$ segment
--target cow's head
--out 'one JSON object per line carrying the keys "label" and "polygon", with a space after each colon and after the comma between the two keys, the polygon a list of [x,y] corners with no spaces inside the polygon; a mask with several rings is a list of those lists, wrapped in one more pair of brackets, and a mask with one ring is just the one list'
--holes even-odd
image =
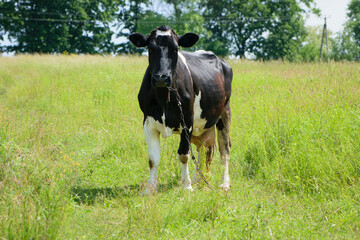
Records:
{"label": "cow's head", "polygon": [[191,33],[187,33],[182,36],[177,35],[172,29],[165,25],[163,25],[153,30],[149,36],[146,36],[140,33],[134,33],[129,36],[130,41],[137,47],[147,47],[149,52],[149,65],[151,77],[151,82],[154,87],[167,87],[171,86],[178,58],[178,54],[179,46],[184,47],[191,47],[198,41],[199,37],[197,34]]}

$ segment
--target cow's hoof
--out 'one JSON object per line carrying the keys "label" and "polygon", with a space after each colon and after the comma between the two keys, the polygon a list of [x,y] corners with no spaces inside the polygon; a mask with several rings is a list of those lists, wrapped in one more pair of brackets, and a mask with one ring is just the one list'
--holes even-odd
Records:
{"label": "cow's hoof", "polygon": [[141,196],[146,196],[153,195],[157,193],[156,185],[152,184],[148,184],[146,187],[145,192],[144,190],[141,194]]}
{"label": "cow's hoof", "polygon": [[192,180],[192,184],[199,184],[201,179],[200,176],[199,176],[195,174],[194,173]]}
{"label": "cow's hoof", "polygon": [[156,194],[156,191],[155,190],[151,190],[147,189],[141,193],[140,196],[150,196]]}
{"label": "cow's hoof", "polygon": [[228,183],[224,183],[220,185],[220,188],[226,191],[228,191],[230,188],[230,184]]}
{"label": "cow's hoof", "polygon": [[191,185],[189,186],[183,186],[183,189],[187,191],[192,192],[193,190],[192,186]]}

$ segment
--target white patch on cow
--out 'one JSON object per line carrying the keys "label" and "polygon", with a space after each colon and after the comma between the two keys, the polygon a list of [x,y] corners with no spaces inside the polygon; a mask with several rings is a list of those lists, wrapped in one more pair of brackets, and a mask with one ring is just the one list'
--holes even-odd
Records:
{"label": "white patch on cow", "polygon": [[146,194],[150,194],[157,190],[156,189],[157,181],[157,174],[160,161],[160,145],[159,132],[155,129],[154,129],[152,121],[148,118],[147,118],[144,124],[144,128],[145,138],[147,143],[149,156],[149,161],[153,162],[151,163],[152,167],[150,169],[150,173],[147,187],[146,188]]}
{"label": "white patch on cow", "polygon": [[201,91],[199,91],[199,95],[197,95],[195,96],[194,105],[194,112],[193,135],[195,136],[199,136],[204,132],[204,128],[206,123],[206,121],[203,117],[202,119],[201,116],[202,110],[200,105],[201,95]]}
{"label": "white patch on cow", "polygon": [[229,159],[229,155],[226,155],[223,159],[223,165],[224,169],[222,177],[222,185],[221,183],[220,187],[226,190],[229,190],[230,186],[229,168],[229,163],[228,165]]}
{"label": "white patch on cow", "polygon": [[148,116],[146,119],[145,124],[148,123],[149,126],[153,129],[159,132],[162,136],[164,138],[171,136],[175,131],[175,130],[170,128],[165,125],[165,117],[163,114],[162,118],[163,124],[156,120],[152,117]]}
{"label": "white patch on cow", "polygon": [[211,54],[215,54],[211,51],[199,50],[197,50],[196,53],[200,53]]}
{"label": "white patch on cow", "polygon": [[[189,171],[188,164],[189,154],[181,154],[183,155],[178,155],[180,162],[181,160],[182,168],[182,174],[181,181],[183,189],[189,190],[191,191],[193,190],[191,185],[191,181],[189,175]],[[182,163],[185,162],[187,163]],[[186,158],[186,162],[185,160]]]}
{"label": "white patch on cow", "polygon": [[171,36],[171,30],[164,31],[158,30],[156,32],[156,36]]}
{"label": "white patch on cow", "polygon": [[163,125],[163,129],[162,134],[163,138],[171,136],[173,132],[173,130],[166,126],[166,122],[165,113],[163,113],[162,118]]}
{"label": "white patch on cow", "polygon": [[179,57],[184,64],[189,73],[189,74],[191,78],[191,73],[187,63],[186,59],[183,54],[179,51],[178,54]]}

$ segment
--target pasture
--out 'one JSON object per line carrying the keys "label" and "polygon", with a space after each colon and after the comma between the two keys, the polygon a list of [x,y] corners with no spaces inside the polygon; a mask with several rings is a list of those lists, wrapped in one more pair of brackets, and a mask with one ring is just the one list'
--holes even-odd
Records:
{"label": "pasture", "polygon": [[[270,62],[230,61],[234,71],[231,105],[232,110],[230,174],[232,185],[230,191],[225,192],[218,188],[222,171],[218,152],[215,153],[210,181],[215,190],[209,190],[204,184],[194,185],[195,192],[182,191],[180,184],[181,170],[177,155],[179,136],[161,139],[162,153],[158,179],[159,187],[158,193],[152,196],[141,196],[148,177],[148,155],[142,128],[143,117],[137,102],[137,95],[147,63],[146,57],[54,56],[28,56],[0,58],[0,239],[272,239],[360,239],[360,63],[330,63],[318,64]],[[194,172],[194,163],[189,163],[191,176]]]}

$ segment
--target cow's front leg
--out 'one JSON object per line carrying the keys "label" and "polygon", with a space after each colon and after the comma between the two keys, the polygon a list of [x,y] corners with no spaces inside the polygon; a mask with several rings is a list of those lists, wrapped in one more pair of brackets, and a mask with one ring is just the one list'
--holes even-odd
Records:
{"label": "cow's front leg", "polygon": [[191,181],[189,175],[188,163],[189,157],[189,150],[190,146],[191,134],[187,129],[183,129],[181,136],[180,145],[178,151],[179,159],[182,165],[182,174],[181,181],[183,189],[186,189],[192,191]]}
{"label": "cow's front leg", "polygon": [[144,130],[146,141],[148,146],[149,158],[149,163],[150,173],[148,183],[146,188],[146,192],[147,194],[151,194],[155,192],[156,191],[157,179],[157,174],[159,166],[160,160],[160,133],[152,127],[148,118],[145,122],[144,126]]}

